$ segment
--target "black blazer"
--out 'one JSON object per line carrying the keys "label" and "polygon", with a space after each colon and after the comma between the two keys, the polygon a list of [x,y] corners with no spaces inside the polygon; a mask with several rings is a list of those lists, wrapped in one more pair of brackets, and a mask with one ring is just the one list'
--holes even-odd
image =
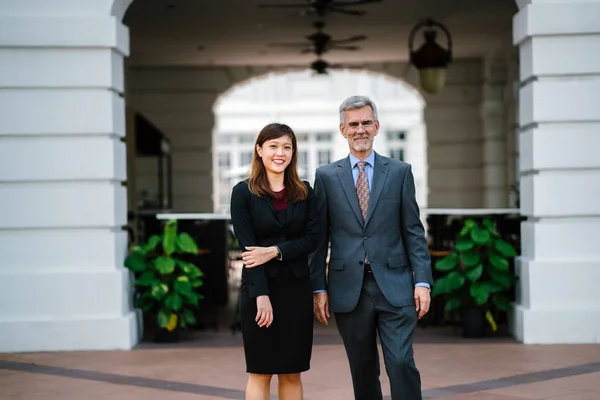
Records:
{"label": "black blazer", "polygon": [[308,257],[316,248],[319,241],[320,229],[319,225],[317,201],[313,190],[308,182],[304,182],[308,190],[308,195],[305,200],[295,203],[288,202],[286,210],[281,212],[284,216],[278,217],[271,198],[254,196],[250,191],[246,181],[238,183],[233,189],[231,199],[231,218],[234,230],[242,251],[248,246],[259,246],[263,247],[278,246],[282,255],[282,260],[273,259],[263,265],[249,269],[244,266],[242,273],[242,281],[248,284],[250,298],[269,294],[268,279],[276,276],[278,269],[285,266],[289,267],[293,275],[297,277],[304,277],[309,275]]}

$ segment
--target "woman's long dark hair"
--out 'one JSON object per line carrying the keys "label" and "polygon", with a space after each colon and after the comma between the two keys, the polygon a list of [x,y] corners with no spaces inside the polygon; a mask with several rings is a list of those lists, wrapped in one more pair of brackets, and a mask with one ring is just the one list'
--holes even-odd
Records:
{"label": "woman's long dark hair", "polygon": [[257,146],[262,147],[266,141],[277,139],[286,136],[290,137],[292,144],[292,157],[290,162],[284,172],[284,178],[285,194],[288,201],[294,203],[304,200],[308,196],[308,191],[305,185],[298,176],[297,166],[298,160],[297,142],[296,137],[292,129],[284,124],[272,123],[265,126],[260,132],[256,140],[254,148],[254,155],[252,163],[251,174],[248,184],[250,191],[255,195],[260,197],[267,196],[275,198],[279,196],[271,189],[267,176],[267,172],[262,160],[257,151]]}

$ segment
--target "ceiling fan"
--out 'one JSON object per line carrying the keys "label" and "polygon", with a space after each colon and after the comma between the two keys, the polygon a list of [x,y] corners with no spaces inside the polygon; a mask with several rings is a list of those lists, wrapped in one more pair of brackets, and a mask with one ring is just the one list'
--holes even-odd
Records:
{"label": "ceiling fan", "polygon": [[356,69],[360,69],[362,66],[355,64],[356,65],[335,64],[331,64],[325,60],[319,57],[310,64],[310,69],[317,75],[327,75],[330,68]]}
{"label": "ceiling fan", "polygon": [[320,58],[317,59],[317,60],[311,63],[310,68],[318,75],[327,75],[328,73],[328,69],[331,65],[326,61]]}
{"label": "ceiling fan", "polygon": [[362,16],[367,12],[363,10],[349,10],[344,8],[358,5],[362,5],[381,2],[383,0],[363,0],[347,1],[325,0],[307,0],[303,3],[291,4],[261,4],[257,6],[260,8],[276,8],[299,9],[304,9],[303,11],[316,13],[320,17],[324,17],[326,14],[334,12],[356,16]]}
{"label": "ceiling fan", "polygon": [[319,56],[330,50],[341,50],[352,51],[359,50],[359,47],[349,44],[352,43],[362,41],[368,38],[364,35],[356,35],[345,39],[333,40],[331,36],[321,31],[325,27],[325,22],[315,22],[314,25],[317,30],[317,32],[311,35],[307,36],[308,42],[288,43],[272,43],[268,45],[271,47],[303,47],[302,54],[313,53]]}

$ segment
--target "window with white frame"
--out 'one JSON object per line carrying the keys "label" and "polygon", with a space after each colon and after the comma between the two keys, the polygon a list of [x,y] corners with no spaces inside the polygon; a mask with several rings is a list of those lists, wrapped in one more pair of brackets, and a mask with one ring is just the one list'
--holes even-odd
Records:
{"label": "window with white frame", "polygon": [[251,134],[243,134],[239,136],[239,143],[248,144],[253,144],[255,141],[255,136]]}
{"label": "window with white frame", "polygon": [[331,151],[329,150],[318,150],[318,166],[320,166],[328,164],[331,162]]}
{"label": "window with white frame", "polygon": [[240,166],[243,166],[250,165],[252,161],[253,157],[253,151],[242,151],[240,154]]}
{"label": "window with white frame", "polygon": [[218,135],[217,141],[218,145],[223,145],[232,143],[232,141],[234,137],[233,135],[221,134],[222,135]]}
{"label": "window with white frame", "polygon": [[393,148],[389,150],[390,156],[390,158],[397,160],[404,161],[404,150],[403,148],[399,148],[393,149]]}
{"label": "window with white frame", "polygon": [[[216,140],[217,144],[217,155],[219,170],[219,204],[224,205],[228,204],[232,186],[245,177],[248,172],[247,167],[251,165],[254,154],[254,148],[255,134],[241,133],[221,133]],[[333,136],[336,132],[315,131],[311,132],[300,132],[296,133],[298,152],[298,166],[300,179],[312,181],[314,177],[316,169],[320,166],[330,163],[333,152]]]}
{"label": "window with white frame", "polygon": [[405,139],[406,135],[405,131],[399,130],[392,130],[394,131],[390,131],[386,132],[387,138],[387,140],[391,142],[395,141],[399,141],[403,142]]}
{"label": "window with white frame", "polygon": [[406,132],[401,130],[392,130],[386,132],[386,136],[388,147],[388,154],[390,158],[402,161],[404,161],[404,152],[406,145]]}
{"label": "window with white frame", "polygon": [[216,149],[218,169],[219,185],[218,184],[219,192],[217,195],[219,200],[218,211],[227,212],[232,188],[235,184],[246,177],[248,170],[248,166],[251,164],[254,152],[253,145],[256,135],[252,133],[226,132],[221,132],[215,139],[217,144]]}
{"label": "window with white frame", "polygon": [[225,169],[230,167],[231,165],[231,153],[228,151],[219,151],[218,154],[218,164],[221,169]]}
{"label": "window with white frame", "polygon": [[308,152],[305,150],[300,150],[298,153],[298,164],[299,174],[301,179],[307,179],[308,177]]}
{"label": "window with white frame", "polygon": [[315,133],[315,138],[317,142],[331,142],[332,138],[332,136],[330,132],[317,132],[319,133]]}
{"label": "window with white frame", "polygon": [[312,180],[314,176],[316,169],[320,166],[327,164],[331,162],[331,156],[333,148],[333,132],[319,131],[317,132],[302,132],[296,135],[299,149],[299,158],[300,160],[299,167],[303,168],[302,175],[302,179]]}

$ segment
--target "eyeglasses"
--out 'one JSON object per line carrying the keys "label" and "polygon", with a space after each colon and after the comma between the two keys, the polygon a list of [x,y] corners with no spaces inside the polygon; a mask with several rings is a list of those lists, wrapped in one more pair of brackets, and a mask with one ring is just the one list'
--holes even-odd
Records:
{"label": "eyeglasses", "polygon": [[354,122],[354,121],[347,124],[347,128],[352,131],[354,131],[358,130],[361,125],[366,130],[371,128],[375,126],[376,121],[372,120],[364,120],[366,121],[358,122]]}

